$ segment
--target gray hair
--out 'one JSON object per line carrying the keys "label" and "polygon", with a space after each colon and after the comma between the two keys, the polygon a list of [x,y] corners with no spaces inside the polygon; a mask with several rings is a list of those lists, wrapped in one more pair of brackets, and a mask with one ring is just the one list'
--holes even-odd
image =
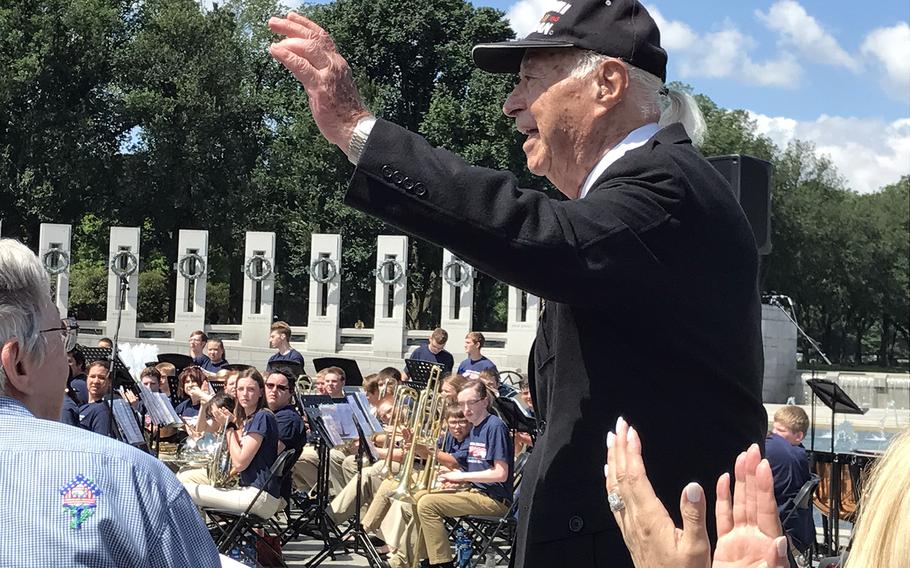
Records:
{"label": "gray hair", "polygon": [[[47,273],[35,254],[24,245],[14,239],[0,239],[0,347],[12,338],[18,339],[26,357],[38,363],[44,360],[46,352],[46,343],[41,339],[40,328],[41,310],[50,300],[50,287]],[[0,364],[0,396],[6,393],[6,373]]]}
{"label": "gray hair", "polygon": [[[694,98],[686,92],[667,88],[659,77],[622,61],[629,74],[630,86],[630,100],[635,101],[644,120],[657,122],[662,126],[678,122],[682,124],[694,145],[698,146],[703,142],[707,128],[702,114]],[[577,61],[570,75],[577,77],[583,77],[591,73],[602,62],[613,58],[588,50],[577,50]]]}

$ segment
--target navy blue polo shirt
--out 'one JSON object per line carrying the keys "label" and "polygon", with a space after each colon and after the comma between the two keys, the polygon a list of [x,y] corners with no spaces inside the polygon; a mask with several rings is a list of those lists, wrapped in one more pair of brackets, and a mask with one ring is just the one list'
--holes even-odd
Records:
{"label": "navy blue polo shirt", "polygon": [[447,432],[444,439],[443,444],[442,451],[451,455],[458,461],[460,469],[467,472],[468,464],[468,457],[469,437],[466,437],[460,442]]}
{"label": "navy blue polo shirt", "polygon": [[409,360],[433,362],[443,365],[446,373],[450,373],[454,367],[454,358],[449,352],[444,349],[439,352],[434,354],[428,347],[428,343],[423,343],[409,356]]}
{"label": "navy blue polo shirt", "polygon": [[206,364],[210,363],[210,358],[206,355],[202,354],[193,358],[193,363],[198,366],[204,368]]}
{"label": "navy blue polo shirt", "polygon": [[276,353],[269,358],[266,367],[268,369],[279,367],[281,362],[290,363],[294,363],[303,366],[305,362],[302,354],[292,348],[286,353]]}
{"label": "navy blue polo shirt", "polygon": [[[775,498],[778,508],[780,519],[785,518],[792,508],[791,499],[796,496],[800,489],[811,477],[806,451],[802,445],[793,445],[781,436],[772,433],[765,439],[765,453],[772,470]],[[800,509],[793,514],[783,528],[785,533],[798,541],[801,550],[814,540],[815,532],[811,509]]]}
{"label": "navy blue polo shirt", "polygon": [[59,421],[62,423],[77,427],[80,425],[79,414],[79,405],[74,401],[72,397],[65,393],[63,400],[63,405],[61,411],[61,416]]}
{"label": "navy blue polo shirt", "polygon": [[109,399],[84,404],[79,409],[79,426],[84,429],[106,436],[111,436],[111,417],[109,403]]}
{"label": "navy blue polo shirt", "polygon": [[175,409],[176,413],[180,416],[188,418],[198,416],[201,404],[199,403],[194,405],[191,398],[187,398],[180,402]]}
{"label": "navy blue polo shirt", "polygon": [[269,470],[277,459],[278,427],[275,415],[267,409],[257,411],[246,423],[243,430],[243,435],[258,433],[262,438],[260,446],[247,468],[240,472],[240,485],[262,488],[267,492],[277,498],[281,497],[280,487],[278,482],[278,478],[274,478],[271,483],[266,486],[266,481],[269,476]]}
{"label": "navy blue polo shirt", "polygon": [[225,359],[217,363],[212,362],[210,359],[203,364],[199,366],[205,370],[213,373],[217,373],[220,369],[229,364],[227,360]]}
{"label": "navy blue polo shirt", "polygon": [[86,375],[83,373],[73,377],[70,381],[68,386],[76,395],[78,402],[80,405],[88,403],[88,393],[87,388]]}
{"label": "navy blue polo shirt", "polygon": [[513,479],[514,456],[512,444],[508,428],[500,418],[491,414],[485,420],[473,428],[466,439],[468,452],[467,461],[467,472],[473,472],[484,471],[493,468],[495,459],[505,461],[508,465],[508,474],[505,482],[491,483],[472,482],[473,486],[493,499],[500,501],[512,501],[513,491]]}
{"label": "navy blue polo shirt", "polygon": [[487,369],[491,369],[496,372],[498,372],[494,363],[484,356],[481,356],[479,359],[475,360],[468,358],[461,362],[458,368],[457,374],[464,375],[473,375]]}
{"label": "navy blue polo shirt", "polygon": [[[292,405],[288,405],[275,412],[275,416],[278,429],[278,440],[285,444],[285,449],[290,449],[298,451],[302,448],[306,441],[306,433],[304,423],[300,415]],[[282,482],[281,493],[282,497],[289,497],[291,490],[291,485],[292,477],[288,474]]]}

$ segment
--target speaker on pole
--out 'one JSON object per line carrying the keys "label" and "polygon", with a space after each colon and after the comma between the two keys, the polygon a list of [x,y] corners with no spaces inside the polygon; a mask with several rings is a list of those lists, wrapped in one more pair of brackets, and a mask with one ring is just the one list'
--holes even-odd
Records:
{"label": "speaker on pole", "polygon": [[759,254],[766,255],[772,251],[770,229],[771,182],[774,168],[770,162],[748,155],[726,155],[722,156],[707,157],[708,161],[727,179],[752,228]]}

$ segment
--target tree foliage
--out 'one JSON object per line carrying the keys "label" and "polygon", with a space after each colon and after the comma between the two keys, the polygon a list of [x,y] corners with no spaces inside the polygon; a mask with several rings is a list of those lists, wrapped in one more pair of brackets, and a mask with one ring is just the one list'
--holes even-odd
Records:
{"label": "tree foliage", "polygon": [[[342,205],[351,167],[342,153],[324,141],[313,121],[302,88],[265,51],[274,39],[264,22],[284,10],[273,0],[230,0],[203,11],[196,0],[8,0],[0,8],[0,209],[4,233],[34,242],[41,221],[74,224],[71,307],[83,319],[104,319],[109,226],[141,226],[141,319],[169,320],[173,311],[178,230],[196,228],[209,230],[208,321],[216,323],[238,322],[241,303],[245,230],[275,231],[277,237],[276,316],[294,322],[306,322],[311,234],[342,233],[342,325],[372,324],[376,237],[399,231]],[[800,322],[834,360],[888,364],[907,357],[910,211],[909,176],[869,196],[853,193],[827,158],[819,158],[811,145],[798,141],[782,149],[760,134],[747,111],[721,108],[704,94],[695,94],[710,130],[701,149],[706,155],[749,154],[773,162],[772,253],[763,259],[760,288],[794,297]],[[328,30],[351,64],[365,102],[374,113],[422,134],[432,143],[453,150],[474,165],[513,170],[524,185],[557,195],[546,181],[527,173],[519,135],[500,109],[515,78],[481,72],[469,60],[474,43],[513,38],[502,11],[476,7],[464,0],[337,0],[330,4],[306,5],[301,9]],[[442,251],[421,240],[410,239],[407,325],[425,329],[439,324]],[[504,329],[507,287],[480,274],[475,284],[475,327]]]}

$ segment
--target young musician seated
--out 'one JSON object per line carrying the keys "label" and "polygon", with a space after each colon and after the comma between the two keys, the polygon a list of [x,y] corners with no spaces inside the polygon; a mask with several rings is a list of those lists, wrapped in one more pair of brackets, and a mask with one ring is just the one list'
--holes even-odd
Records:
{"label": "young musician seated", "polygon": [[79,427],[106,436],[113,435],[109,403],[111,387],[111,380],[109,376],[109,363],[99,359],[88,366],[86,379],[88,396],[88,402],[79,408]]}
{"label": "young musician seated", "polygon": [[[410,566],[410,552],[405,545],[404,533],[408,530],[410,518],[404,519],[399,508],[394,507],[389,495],[401,483],[393,478],[382,482],[375,492],[375,496],[362,520],[363,528],[368,531],[375,531],[389,544],[399,549],[389,563],[393,566]],[[456,470],[466,470],[468,451],[467,437],[471,426],[458,406],[449,406],[446,411],[446,431],[436,455],[439,473]]]}
{"label": "young musician seated", "polygon": [[[288,448],[295,451],[298,457],[306,440],[306,433],[304,424],[301,416],[292,404],[293,389],[294,385],[293,374],[289,369],[279,368],[270,372],[265,379],[265,395],[268,408],[274,413],[278,427],[278,451],[281,452]],[[289,499],[291,494],[291,477],[289,474],[282,482],[281,494],[283,498]]]}
{"label": "young musician seated", "polygon": [[208,339],[206,346],[206,350],[208,358],[201,366],[204,370],[212,373],[216,373],[229,363],[225,358],[225,351],[222,339]]}
{"label": "young musician seated", "polygon": [[86,378],[86,359],[81,349],[77,346],[67,354],[70,376],[68,387],[72,396],[79,405],[84,404],[88,401]]}
{"label": "young musician seated", "polygon": [[207,393],[203,391],[203,386],[205,382],[205,375],[200,367],[193,366],[185,369],[181,372],[178,381],[180,391],[184,393],[187,397],[175,408],[176,413],[183,418],[192,419],[187,422],[193,424],[198,415],[203,398],[207,398]]}
{"label": "young musician seated", "polygon": [[239,488],[221,489],[206,485],[185,482],[187,492],[199,507],[213,507],[242,513],[253,501],[260,488],[264,489],[252,508],[252,513],[267,519],[280,509],[280,479],[275,477],[267,484],[271,468],[278,456],[278,427],[274,414],[266,407],[263,378],[257,370],[251,368],[241,373],[237,383],[237,405],[234,415],[228,424],[226,438],[233,468],[239,475]]}
{"label": "young musician seated", "polygon": [[459,406],[472,427],[467,439],[468,451],[466,471],[454,470],[443,473],[439,477],[445,488],[453,488],[466,483],[470,484],[470,489],[451,492],[432,492],[420,497],[416,507],[419,538],[417,544],[417,558],[427,558],[432,566],[452,567],[453,552],[443,518],[470,515],[502,516],[509,509],[513,491],[512,481],[514,457],[511,439],[508,428],[502,420],[489,412],[490,396],[484,383],[479,380],[469,380],[457,396]]}

